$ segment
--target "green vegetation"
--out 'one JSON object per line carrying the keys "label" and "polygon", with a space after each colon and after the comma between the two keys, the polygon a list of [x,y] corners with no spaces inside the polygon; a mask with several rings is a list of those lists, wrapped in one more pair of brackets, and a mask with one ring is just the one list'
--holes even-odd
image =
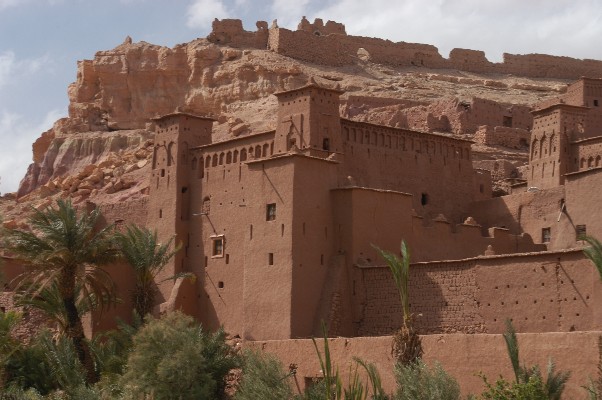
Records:
{"label": "green vegetation", "polygon": [[129,225],[124,233],[117,233],[116,236],[119,250],[127,263],[133,268],[136,279],[136,283],[132,296],[135,310],[140,317],[144,317],[151,312],[155,302],[156,289],[155,288],[155,279],[157,276],[175,255],[179,249],[179,246],[172,250],[173,238],[163,245],[158,241],[157,233],[151,231],[146,228],[140,228],[134,225]]}
{"label": "green vegetation", "polygon": [[81,311],[76,307],[79,301],[86,303],[89,310],[108,306],[114,298],[114,285],[109,275],[100,266],[115,260],[118,254],[114,246],[110,232],[111,228],[97,229],[100,212],[98,208],[90,213],[78,213],[70,201],[57,200],[57,208],[50,207],[42,211],[34,209],[34,214],[29,220],[32,231],[12,230],[7,233],[8,249],[26,265],[26,270],[19,276],[17,291],[24,291],[27,297],[37,297],[47,290],[56,289],[62,303],[65,321],[65,334],[72,342],[79,359],[86,368],[88,381],[94,383],[97,379],[89,347],[85,339],[81,317]]}
{"label": "green vegetation", "polygon": [[421,339],[413,325],[413,317],[410,313],[409,304],[409,281],[410,259],[410,252],[404,240],[401,240],[401,259],[396,255],[374,246],[381,256],[386,262],[393,276],[394,281],[398,290],[403,311],[403,326],[394,334],[392,346],[392,353],[398,362],[405,365],[413,363],[420,359],[423,353]]}
{"label": "green vegetation", "polygon": [[408,365],[397,364],[395,370],[395,376],[398,388],[392,400],[415,400],[424,399],[455,400],[460,399],[460,389],[459,385],[455,379],[446,373],[444,369],[437,363],[431,368],[420,359],[416,363]]}

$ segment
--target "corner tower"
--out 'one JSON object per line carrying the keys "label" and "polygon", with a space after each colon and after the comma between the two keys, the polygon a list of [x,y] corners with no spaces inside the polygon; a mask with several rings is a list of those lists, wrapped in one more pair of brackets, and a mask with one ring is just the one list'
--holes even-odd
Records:
{"label": "corner tower", "polygon": [[338,153],[343,151],[339,111],[340,95],[344,91],[322,87],[313,82],[305,86],[292,90],[275,93],[278,100],[278,120],[275,139],[275,154],[283,154],[295,149],[307,155],[323,158],[327,157],[332,153]]}
{"label": "corner tower", "polygon": [[583,107],[560,103],[532,112],[534,117],[530,148],[528,182],[529,187],[536,187],[540,189],[546,189],[556,187],[564,184],[565,174],[570,172],[571,142],[583,135],[585,120],[588,107]]}
{"label": "corner tower", "polygon": [[[189,148],[211,143],[211,132],[214,119],[185,113],[176,112],[153,119],[155,126],[155,142],[153,154],[147,221],[147,225],[152,229],[156,229],[160,241],[165,242],[174,237],[177,244],[186,243],[189,217],[189,183],[191,171],[196,168],[189,156]],[[187,262],[184,252],[180,251],[176,255],[158,278],[159,282],[166,278],[187,270]],[[167,300],[171,294],[172,280],[158,284],[163,301]]]}

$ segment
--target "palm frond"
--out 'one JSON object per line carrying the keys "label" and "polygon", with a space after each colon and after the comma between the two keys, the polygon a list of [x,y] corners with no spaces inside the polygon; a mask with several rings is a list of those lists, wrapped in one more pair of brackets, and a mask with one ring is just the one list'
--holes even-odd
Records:
{"label": "palm frond", "polygon": [[519,351],[518,342],[515,329],[511,321],[508,318],[506,321],[506,331],[503,335],[515,377],[517,383],[520,383],[521,374],[521,370],[519,362]]}
{"label": "palm frond", "polygon": [[583,239],[591,246],[582,250],[586,256],[590,259],[596,268],[598,272],[601,279],[602,279],[602,243],[597,239],[591,236],[587,236]]}

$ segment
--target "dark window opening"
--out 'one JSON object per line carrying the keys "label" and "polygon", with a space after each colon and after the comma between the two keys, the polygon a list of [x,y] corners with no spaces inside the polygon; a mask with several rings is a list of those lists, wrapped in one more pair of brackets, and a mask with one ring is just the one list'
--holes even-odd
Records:
{"label": "dark window opening", "polygon": [[481,184],[480,183],[479,188],[480,193],[484,193],[484,186],[485,185]]}
{"label": "dark window opening", "polygon": [[576,240],[585,240],[586,234],[587,236],[586,225],[577,225],[576,228]]}
{"label": "dark window opening", "polygon": [[512,117],[510,116],[503,116],[503,126],[506,127],[512,127]]}
{"label": "dark window opening", "polygon": [[272,253],[268,253],[268,265],[274,265],[274,254]]}
{"label": "dark window opening", "polygon": [[266,221],[272,221],[276,219],[276,205],[275,203],[271,203],[266,205]]}
{"label": "dark window opening", "polygon": [[187,191],[187,187],[182,187],[181,192],[182,193],[186,193]]}
{"label": "dark window opening", "polygon": [[594,106],[598,107],[599,105],[599,103],[597,99],[593,100],[593,102]]}
{"label": "dark window opening", "polygon": [[225,259],[226,264],[229,264],[229,254],[226,254]]}
{"label": "dark window opening", "polygon": [[212,238],[212,256],[215,257],[221,257],[225,254],[223,253],[224,249],[224,241],[223,237],[219,237],[215,238]]}
{"label": "dark window opening", "polygon": [[161,172],[161,177],[164,177],[165,175],[165,169],[162,169]]}
{"label": "dark window opening", "polygon": [[324,138],[323,141],[322,149],[328,151],[330,150],[330,147],[329,138]]}
{"label": "dark window opening", "polygon": [[159,212],[159,218],[162,218],[162,209],[160,209]]}
{"label": "dark window opening", "polygon": [[429,201],[429,197],[427,193],[422,193],[421,196],[421,205],[423,206],[427,205]]}
{"label": "dark window opening", "polygon": [[218,284],[218,288],[224,288],[224,283],[223,281],[219,281]]}
{"label": "dark window opening", "polygon": [[549,243],[551,240],[551,228],[549,227],[545,228],[542,228],[542,243]]}

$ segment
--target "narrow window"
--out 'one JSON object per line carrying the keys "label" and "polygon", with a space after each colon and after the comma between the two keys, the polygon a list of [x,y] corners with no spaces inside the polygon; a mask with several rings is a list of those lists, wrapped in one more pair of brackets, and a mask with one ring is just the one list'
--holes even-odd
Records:
{"label": "narrow window", "polygon": [[272,253],[268,253],[268,265],[274,265],[274,254]]}
{"label": "narrow window", "polygon": [[324,256],[325,255],[321,254],[320,259],[320,264],[323,265],[324,265]]}
{"label": "narrow window", "polygon": [[212,257],[223,257],[224,255],[224,240],[223,236],[218,236],[220,237],[213,237],[212,240]]}
{"label": "narrow window", "polygon": [[330,149],[329,138],[324,138],[323,140],[323,144],[322,149],[326,151],[329,151]]}
{"label": "narrow window", "polygon": [[266,221],[272,221],[276,219],[276,205],[275,203],[271,203],[266,205]]}
{"label": "narrow window", "polygon": [[422,193],[421,196],[421,205],[423,206],[427,205],[429,201],[429,197],[427,193]]}
{"label": "narrow window", "polygon": [[484,191],[484,186],[485,185],[481,184],[479,186],[480,193],[483,193]]}
{"label": "narrow window", "polygon": [[593,103],[595,107],[598,107],[599,105],[599,103],[597,99],[593,100]]}
{"label": "narrow window", "polygon": [[253,238],[253,225],[250,225],[250,240],[254,239]]}
{"label": "narrow window", "polygon": [[225,259],[226,264],[229,264],[229,254],[226,254]]}
{"label": "narrow window", "polygon": [[162,209],[160,209],[159,212],[159,218],[162,218]]}
{"label": "narrow window", "polygon": [[545,227],[547,228],[542,228],[542,243],[549,243],[551,239],[551,228],[549,227]]}
{"label": "narrow window", "polygon": [[576,240],[584,240],[587,234],[586,229],[586,225],[577,225],[576,228]]}
{"label": "narrow window", "polygon": [[218,284],[218,288],[224,288],[224,283],[223,281],[219,281]]}
{"label": "narrow window", "polygon": [[162,169],[161,172],[161,177],[164,177],[165,175],[165,169]]}

